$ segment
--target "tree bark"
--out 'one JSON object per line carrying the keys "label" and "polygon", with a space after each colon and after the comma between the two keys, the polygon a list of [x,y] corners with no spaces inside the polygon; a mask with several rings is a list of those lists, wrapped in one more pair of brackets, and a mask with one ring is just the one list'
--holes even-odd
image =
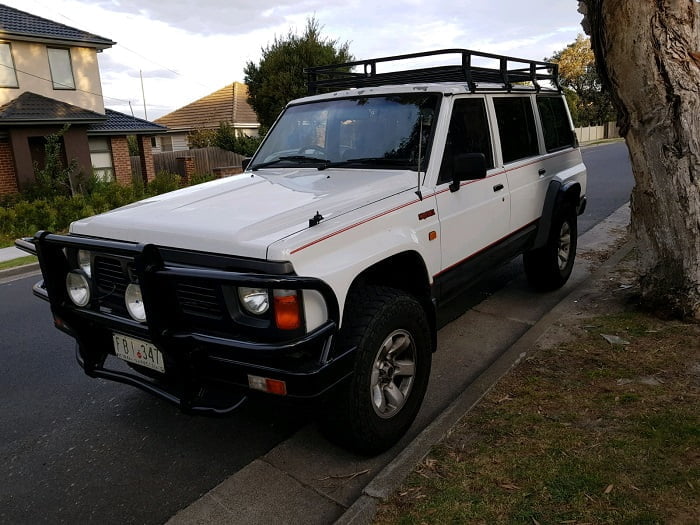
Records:
{"label": "tree bark", "polygon": [[627,142],[636,183],[631,199],[632,215],[631,231],[637,244],[642,301],[653,309],[676,316],[700,318],[700,6],[695,0],[581,0],[579,11],[584,14],[583,27],[590,34],[600,76],[608,89],[619,112],[620,132]]}

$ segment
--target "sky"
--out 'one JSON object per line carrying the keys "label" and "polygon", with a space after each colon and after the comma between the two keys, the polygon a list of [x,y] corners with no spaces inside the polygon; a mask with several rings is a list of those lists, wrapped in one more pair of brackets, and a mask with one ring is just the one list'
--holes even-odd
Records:
{"label": "sky", "polygon": [[244,80],[243,70],[247,62],[259,63],[263,48],[291,31],[302,33],[309,17],[315,17],[322,27],[322,36],[349,44],[351,54],[357,59],[363,59],[448,48],[464,48],[537,60],[550,56],[573,41],[582,30],[576,0],[402,0],[256,0],[47,0],[0,0],[6,5],[110,39],[117,44],[98,55],[106,107],[142,118],[153,120],[234,82]]}

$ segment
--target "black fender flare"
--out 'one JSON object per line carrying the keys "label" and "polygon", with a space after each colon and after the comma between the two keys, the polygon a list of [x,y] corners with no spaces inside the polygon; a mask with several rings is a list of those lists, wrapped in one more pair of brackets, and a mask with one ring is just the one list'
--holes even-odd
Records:
{"label": "black fender flare", "polygon": [[545,245],[548,238],[552,220],[557,209],[564,203],[571,203],[574,207],[578,209],[581,191],[581,187],[579,183],[574,181],[568,181],[564,183],[558,180],[553,180],[549,182],[541,216],[538,225],[537,232],[531,249],[536,249]]}

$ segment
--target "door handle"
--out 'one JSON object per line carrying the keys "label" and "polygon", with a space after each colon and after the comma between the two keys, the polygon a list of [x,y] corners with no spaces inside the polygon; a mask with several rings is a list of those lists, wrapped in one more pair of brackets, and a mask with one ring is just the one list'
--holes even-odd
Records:
{"label": "door handle", "polygon": [[498,184],[493,186],[493,191],[496,192],[500,191],[504,188],[503,184]]}
{"label": "door handle", "polygon": [[541,176],[545,175],[546,171],[546,169],[542,168],[540,170],[539,168],[538,174]]}

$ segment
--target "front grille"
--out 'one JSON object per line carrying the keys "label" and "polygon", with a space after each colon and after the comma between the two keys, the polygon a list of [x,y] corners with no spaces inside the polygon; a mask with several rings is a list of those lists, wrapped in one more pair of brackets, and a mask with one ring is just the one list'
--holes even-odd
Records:
{"label": "front grille", "polygon": [[177,284],[176,291],[177,302],[182,312],[186,314],[220,320],[224,318],[222,307],[222,298],[220,295],[218,286],[215,287],[207,284],[197,284],[181,282]]}
{"label": "front grille", "polygon": [[129,279],[125,272],[121,260],[102,256],[96,256],[94,262],[94,277],[97,293],[97,299],[100,307],[107,307],[115,313],[126,314],[126,310],[124,302],[124,297],[125,291],[129,283]]}
{"label": "front grille", "polygon": [[[94,260],[93,270],[98,304],[101,310],[106,310],[114,314],[128,317],[124,301],[124,295],[130,280],[125,260],[98,254]],[[199,281],[180,282],[175,283],[175,299],[184,321],[188,318],[194,317],[217,321],[225,318],[226,306],[219,286]]]}

